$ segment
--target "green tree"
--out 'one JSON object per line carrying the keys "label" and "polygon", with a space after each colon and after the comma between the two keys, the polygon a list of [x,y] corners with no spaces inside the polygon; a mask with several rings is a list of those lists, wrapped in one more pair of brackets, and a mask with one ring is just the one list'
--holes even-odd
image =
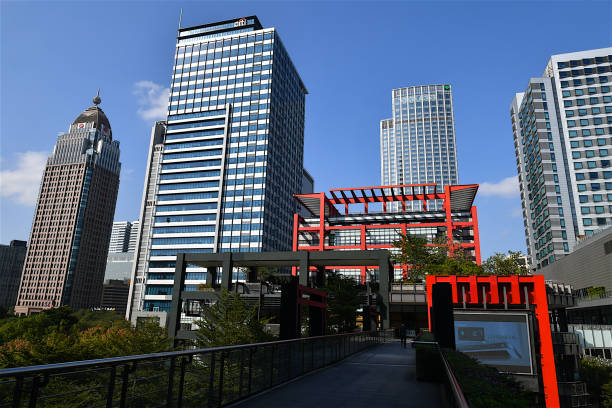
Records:
{"label": "green tree", "polygon": [[220,294],[218,301],[212,305],[204,308],[200,320],[196,321],[198,327],[196,343],[197,347],[213,347],[255,343],[272,340],[273,336],[265,331],[265,326],[269,319],[257,319],[257,309],[240,298],[239,294],[223,289]]}
{"label": "green tree", "polygon": [[522,254],[519,252],[509,251],[507,256],[502,253],[496,253],[487,259],[482,265],[485,272],[489,274],[501,276],[516,275],[524,275],[528,273],[527,267],[521,263],[521,258]]}
{"label": "green tree", "polygon": [[325,288],[321,288],[328,294],[327,301],[327,326],[339,332],[350,332],[356,328],[357,311],[364,303],[364,291],[363,286],[357,284],[354,279],[329,270],[327,273],[327,280]]}

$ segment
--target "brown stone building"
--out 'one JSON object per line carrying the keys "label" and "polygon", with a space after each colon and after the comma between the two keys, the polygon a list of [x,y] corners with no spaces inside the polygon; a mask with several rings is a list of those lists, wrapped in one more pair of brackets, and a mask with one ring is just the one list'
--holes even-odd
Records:
{"label": "brown stone building", "polygon": [[43,175],[17,300],[14,313],[21,314],[37,313],[46,308],[68,305],[77,308],[100,307],[106,261],[119,183],[120,166],[119,157],[119,141],[113,140],[109,120],[98,105],[101,101],[97,95],[91,107],[78,116],[70,126],[68,133],[59,135],[53,153],[49,158]]}

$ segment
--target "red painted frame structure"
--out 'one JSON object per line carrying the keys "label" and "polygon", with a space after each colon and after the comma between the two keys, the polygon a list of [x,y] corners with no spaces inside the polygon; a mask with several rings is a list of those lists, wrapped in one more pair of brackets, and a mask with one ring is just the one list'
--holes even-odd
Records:
{"label": "red painted frame structure", "polygon": [[[426,285],[428,309],[429,329],[431,329],[432,288],[437,283],[449,283],[452,288],[452,302],[456,307],[462,307],[464,302],[467,308],[474,309],[483,309],[484,305],[497,306],[497,310],[506,305],[510,307],[522,306],[526,309],[534,308],[539,336],[539,349],[541,370],[546,404],[546,408],[559,408],[559,398],[550,324],[545,282],[544,275],[516,276],[426,276]],[[465,299],[462,297],[465,292]]]}
{"label": "red painted frame structure", "polygon": [[[293,251],[305,250],[309,251],[387,249],[394,248],[391,244],[366,245],[366,230],[382,228],[397,228],[405,235],[408,228],[446,227],[449,247],[461,247],[474,250],[476,263],[481,264],[477,211],[476,207],[472,205],[478,184],[445,186],[443,192],[438,191],[435,183],[418,184],[330,189],[330,198],[324,192],[308,194],[300,194],[294,196],[308,211],[312,217],[303,217],[299,213],[294,214],[293,239]],[[421,201],[423,209],[419,214],[435,213],[441,216],[436,221],[420,220],[416,222],[388,223],[367,221],[371,204],[382,203],[382,214],[388,214],[387,207],[389,203],[401,203],[401,213],[406,213],[406,202]],[[325,245],[325,237],[331,230],[360,230],[360,245]],[[474,240],[470,243],[453,243],[453,229],[472,228]],[[334,225],[329,224],[329,217],[341,217],[344,216],[363,216],[365,222],[360,225],[353,222],[347,226],[335,221]],[[310,246],[298,245],[301,233],[308,233],[318,237],[318,245]],[[443,200],[443,211],[428,211],[426,203],[430,200]],[[470,213],[469,221],[454,219],[453,214],[456,210]],[[349,206],[355,204],[362,205],[363,212],[349,212]],[[364,282],[366,277],[366,267],[361,267],[361,281]],[[337,209],[337,205],[344,206],[344,215]],[[355,269],[355,267],[334,267],[334,269]],[[313,225],[312,220],[319,217],[318,225]],[[310,218],[310,223],[306,223],[306,218]]]}

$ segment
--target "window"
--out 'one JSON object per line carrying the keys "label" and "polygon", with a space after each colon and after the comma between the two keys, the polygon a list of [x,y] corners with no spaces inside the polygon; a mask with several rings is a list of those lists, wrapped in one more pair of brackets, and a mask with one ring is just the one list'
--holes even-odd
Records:
{"label": "window", "polygon": [[599,191],[600,189],[600,184],[598,183],[591,183],[591,190],[595,191]]}
{"label": "window", "polygon": [[593,146],[593,142],[590,140],[584,140],[583,143],[584,147],[589,147]]}
{"label": "window", "polygon": [[590,214],[590,207],[580,207],[581,209],[581,214],[585,215]]}
{"label": "window", "polygon": [[586,152],[585,150],[585,154],[587,158],[595,157],[595,151],[591,150],[587,150]]}
{"label": "window", "polygon": [[602,206],[595,206],[595,213],[598,214],[603,214],[604,212],[604,207]]}
{"label": "window", "polygon": [[561,81],[561,88],[565,88],[569,86],[569,81]]}
{"label": "window", "polygon": [[574,115],[574,111],[572,110],[567,110],[565,111],[566,117],[573,117]]}
{"label": "window", "polygon": [[580,162],[574,162],[574,169],[582,169],[583,167],[582,163]]}
{"label": "window", "polygon": [[589,98],[589,103],[591,104],[595,104],[599,103],[599,101],[597,97],[593,97]]}
{"label": "window", "polygon": [[573,106],[573,101],[569,100],[564,100],[564,107],[569,107]]}
{"label": "window", "polygon": [[584,93],[582,89],[576,89],[575,91],[575,95],[578,96],[582,96]]}
{"label": "window", "polygon": [[579,198],[579,202],[582,203],[587,203],[588,201],[588,196],[584,195],[580,195]]}
{"label": "window", "polygon": [[576,173],[576,180],[578,181],[585,180],[585,174],[583,173]]}
{"label": "window", "polygon": [[578,106],[582,106],[585,105],[586,102],[585,99],[577,99],[576,102]]}
{"label": "window", "polygon": [[572,158],[577,159],[579,159],[581,156],[581,152],[575,151],[573,152],[572,153]]}
{"label": "window", "polygon": [[593,197],[593,201],[595,202],[599,202],[603,201],[603,196],[600,194],[594,194]]}
{"label": "window", "polygon": [[578,191],[586,191],[586,185],[584,184],[578,184],[577,187],[578,187]]}
{"label": "window", "polygon": [[582,129],[581,133],[583,137],[584,136],[589,136],[591,135],[591,131],[588,129]]}
{"label": "window", "polygon": [[578,135],[577,130],[569,130],[569,136],[572,137],[577,137]]}
{"label": "window", "polygon": [[586,226],[591,226],[592,224],[592,219],[588,218],[584,218],[583,221],[583,225]]}
{"label": "window", "polygon": [[589,178],[592,180],[596,180],[598,177],[598,172],[589,172]]}
{"label": "window", "polygon": [[587,115],[587,109],[578,109],[578,112],[579,116],[583,116]]}
{"label": "window", "polygon": [[[598,138],[597,141],[597,145],[600,146],[605,146],[606,144],[606,140],[603,138]],[[588,141],[591,143],[592,143],[592,141]],[[586,141],[584,142],[586,143]],[[586,146],[586,144],[584,145]]]}
{"label": "window", "polygon": [[572,148],[578,148],[579,146],[579,142],[577,141],[571,141],[570,144]]}
{"label": "window", "polygon": [[597,93],[597,91],[595,87],[589,87],[588,89],[588,93],[591,94]]}
{"label": "window", "polygon": [[588,126],[589,124],[589,123],[588,119],[580,119],[580,125],[583,126]]}
{"label": "window", "polygon": [[567,126],[569,127],[573,127],[577,125],[576,124],[575,120],[568,120],[567,122]]}
{"label": "window", "polygon": [[568,90],[566,91],[562,91],[563,98],[564,97],[570,97],[571,95],[570,91]]}

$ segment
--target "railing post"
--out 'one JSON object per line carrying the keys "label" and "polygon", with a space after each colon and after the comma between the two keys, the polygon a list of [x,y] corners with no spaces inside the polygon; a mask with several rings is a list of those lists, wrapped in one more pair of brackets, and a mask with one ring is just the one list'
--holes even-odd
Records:
{"label": "railing post", "polygon": [[287,344],[288,348],[288,374],[287,378],[288,380],[292,378],[291,376],[292,368],[291,370],[292,356],[292,349],[293,343],[289,343]]}
{"label": "railing post", "polygon": [[126,406],[127,390],[129,378],[129,375],[130,371],[134,370],[136,366],[136,365],[135,361],[132,366],[131,369],[129,363],[125,364],[122,373],[122,386],[120,404],[120,408],[124,408]]}
{"label": "railing post", "polygon": [[271,349],[270,368],[270,386],[273,386],[273,380],[274,362],[274,345],[271,345]]}
{"label": "railing post", "polygon": [[168,386],[167,393],[166,406],[169,408],[172,406],[172,399],[174,383],[175,358],[176,357],[171,357],[170,362],[170,364],[168,376]]}
{"label": "railing post", "polygon": [[181,359],[180,374],[179,386],[177,400],[177,407],[180,408],[182,407],[182,402],[184,391],[184,382],[186,367],[187,364],[191,362],[192,358],[191,354],[190,356],[184,357]]}
{"label": "railing post", "polygon": [[222,406],[223,396],[223,386],[224,372],[225,352],[221,351],[220,364],[220,370],[219,381],[218,402],[217,406],[220,407]]}
{"label": "railing post", "polygon": [[21,394],[23,383],[23,377],[19,375],[16,379],[16,382],[13,395],[13,408],[18,408],[21,404],[20,405],[21,398]]}
{"label": "railing post", "polygon": [[314,370],[315,366],[314,349],[314,342],[315,341],[311,340],[311,371]]}
{"label": "railing post", "polygon": [[323,339],[323,362],[322,366],[325,366],[326,364],[326,352],[327,340],[325,339]]}
{"label": "railing post", "polygon": [[300,340],[301,346],[301,374],[304,374],[305,366],[305,342],[304,340]]}
{"label": "railing post", "polygon": [[32,385],[32,389],[30,394],[29,407],[30,408],[35,408],[36,406],[37,401],[40,378],[37,374],[33,378]]}
{"label": "railing post", "polygon": [[112,408],[113,402],[114,390],[116,374],[116,366],[112,366],[111,368],[111,372],[109,382],[107,394],[107,402],[106,407],[108,408]]}
{"label": "railing post", "polygon": [[251,392],[252,386],[251,387],[252,381],[252,360],[254,349],[255,348],[250,348],[249,351],[249,357],[248,376],[248,392],[250,396]]}
{"label": "railing post", "polygon": [[240,356],[239,375],[239,397],[243,396],[242,395],[243,385],[243,378],[244,358],[244,349],[240,349]]}
{"label": "railing post", "polygon": [[215,353],[211,351],[210,364],[209,389],[208,390],[208,408],[212,408],[212,401],[214,390],[214,382],[215,360]]}

